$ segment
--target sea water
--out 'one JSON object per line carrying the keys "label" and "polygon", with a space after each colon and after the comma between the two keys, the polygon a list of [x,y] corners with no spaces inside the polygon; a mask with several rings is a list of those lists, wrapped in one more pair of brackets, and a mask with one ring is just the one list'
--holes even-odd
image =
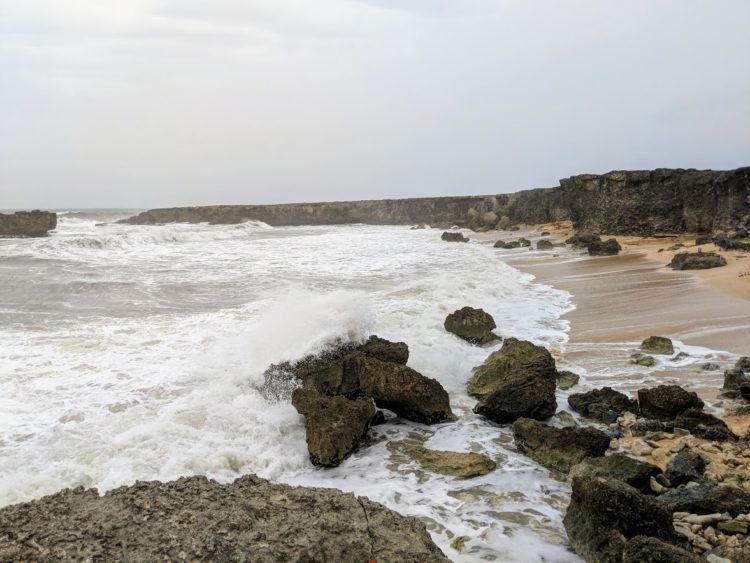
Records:
{"label": "sea water", "polygon": [[[138,226],[113,223],[127,214],[85,211],[61,213],[56,231],[44,239],[0,239],[0,506],[20,502],[79,485],[104,491],[139,480],[169,480],[199,473],[226,483],[248,472],[282,483],[336,488],[364,495],[402,513],[420,517],[444,552],[455,561],[580,561],[567,547],[561,518],[570,492],[565,482],[516,451],[508,428],[495,425],[470,412],[475,402],[464,390],[472,369],[497,347],[475,347],[444,331],[445,315],[467,304],[491,312],[502,335],[531,340],[559,355],[566,345],[568,325],[560,317],[572,307],[571,296],[507,265],[489,245],[445,243],[435,229],[413,230],[403,226],[365,226],[272,227],[255,221],[234,225],[181,224]],[[267,365],[324,350],[337,340],[361,340],[372,334],[409,344],[411,367],[441,382],[448,391],[458,422],[427,426],[396,419],[373,429],[370,443],[334,469],[316,469],[308,460],[302,418],[288,402],[268,403],[259,391]],[[488,454],[499,467],[484,477],[462,480],[427,473],[394,446],[404,440],[438,449]]]}

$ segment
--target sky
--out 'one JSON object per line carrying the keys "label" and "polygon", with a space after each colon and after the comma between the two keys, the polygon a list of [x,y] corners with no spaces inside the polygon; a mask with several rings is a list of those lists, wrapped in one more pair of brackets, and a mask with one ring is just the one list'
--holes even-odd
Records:
{"label": "sky", "polygon": [[558,179],[575,174],[662,167],[727,169],[750,164],[750,0],[733,0],[63,0],[0,0],[0,208],[147,207],[232,203],[262,203],[498,193],[557,185]]}

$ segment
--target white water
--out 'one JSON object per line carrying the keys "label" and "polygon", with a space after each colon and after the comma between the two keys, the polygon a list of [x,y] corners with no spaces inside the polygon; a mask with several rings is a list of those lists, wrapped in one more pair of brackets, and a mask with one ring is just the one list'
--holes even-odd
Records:
{"label": "white water", "polygon": [[[567,325],[559,317],[570,308],[569,294],[541,285],[502,262],[495,251],[478,243],[448,244],[439,240],[439,231],[365,226],[271,228],[254,222],[240,225],[95,226],[117,214],[61,215],[57,232],[42,240],[0,240],[0,505],[24,501],[76,485],[95,486],[102,491],[141,479],[168,479],[200,473],[226,482],[246,473],[295,484],[336,487],[365,495],[403,513],[422,516],[446,555],[458,561],[579,561],[565,546],[561,520],[568,487],[514,450],[508,429],[497,427],[470,413],[474,402],[463,391],[472,367],[482,362],[492,349],[473,347],[446,333],[441,326],[446,314],[466,304],[483,308],[495,316],[500,334],[528,339],[559,351],[565,345]],[[301,418],[289,404],[267,404],[256,389],[268,364],[318,351],[337,337],[359,339],[373,333],[410,344],[410,365],[446,386],[459,422],[428,427],[399,421],[376,428],[374,441],[333,470],[314,469],[308,461]],[[391,454],[387,444],[406,438],[424,440],[430,448],[484,452],[498,461],[498,469],[484,477],[463,481],[422,473],[414,463]],[[461,554],[450,547],[451,539],[462,534],[470,538]]]}

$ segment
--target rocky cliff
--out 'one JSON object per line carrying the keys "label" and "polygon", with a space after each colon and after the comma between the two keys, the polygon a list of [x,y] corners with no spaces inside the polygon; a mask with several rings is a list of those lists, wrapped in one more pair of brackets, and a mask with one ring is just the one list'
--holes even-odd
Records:
{"label": "rocky cliff", "polygon": [[0,237],[37,237],[46,236],[49,230],[55,229],[57,222],[57,217],[56,213],[46,212],[36,210],[29,212],[20,211],[13,214],[0,214]]}
{"label": "rocky cliff", "polygon": [[661,169],[650,171],[615,171],[600,175],[579,175],[561,180],[559,187],[527,190],[509,194],[492,195],[269,205],[242,205],[172,208],[150,210],[123,221],[134,224],[154,224],[174,222],[207,222],[217,224],[236,223],[251,219],[263,221],[273,226],[310,224],[315,225],[357,223],[380,224],[409,224],[424,223],[439,227],[458,225],[474,229],[505,228],[515,223],[539,224],[568,219],[580,230],[611,234],[647,235],[658,233],[706,232],[750,227],[750,167],[728,171]]}

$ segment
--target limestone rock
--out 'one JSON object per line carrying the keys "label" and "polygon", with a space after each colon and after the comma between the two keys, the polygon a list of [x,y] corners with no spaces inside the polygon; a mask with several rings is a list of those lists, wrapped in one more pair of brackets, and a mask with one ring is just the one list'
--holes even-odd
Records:
{"label": "limestone rock", "polygon": [[610,439],[605,433],[591,427],[579,428],[555,428],[531,419],[523,418],[516,421],[513,425],[512,430],[516,446],[521,452],[544,466],[566,473],[570,468],[588,458],[603,456],[609,447]]}
{"label": "limestone rock", "polygon": [[0,213],[0,237],[43,237],[48,235],[48,231],[55,229],[57,225],[57,213],[35,210],[30,212],[23,211],[19,211],[12,214],[4,214]]}
{"label": "limestone rock", "polygon": [[728,264],[724,257],[714,252],[706,252],[708,253],[698,252],[694,253],[684,252],[675,255],[669,265],[672,269],[679,270],[699,270],[725,266]]}
{"label": "limestone rock", "polygon": [[578,384],[580,379],[579,375],[567,370],[558,370],[556,379],[557,387],[563,390],[569,389]]}
{"label": "limestone rock", "polygon": [[718,441],[733,440],[737,438],[724,421],[715,416],[696,408],[690,408],[679,414],[674,420],[673,426],[677,428],[683,428],[687,430],[695,436],[714,441]]}
{"label": "limestone rock", "polygon": [[677,486],[688,483],[690,481],[698,481],[703,477],[707,464],[706,459],[698,452],[689,448],[684,448],[668,463],[665,475],[673,486]]}
{"label": "limestone rock", "polygon": [[622,248],[616,239],[609,239],[606,241],[593,241],[587,245],[588,254],[591,256],[607,256],[618,255]]}
{"label": "limestone rock", "polygon": [[538,374],[524,375],[520,373],[513,373],[504,377],[491,393],[482,396],[473,411],[499,424],[512,422],[522,417],[544,420],[554,415],[557,408],[555,393],[555,380],[544,377]]}
{"label": "limestone rock", "polygon": [[726,485],[717,485],[703,482],[695,486],[688,487],[684,486],[672,489],[657,497],[659,502],[663,504],[670,512],[685,512],[693,514],[703,514],[726,513],[733,517],[743,514],[748,513],[750,506],[750,492],[734,486]]}
{"label": "limestone rock", "polygon": [[606,456],[589,458],[572,467],[569,473],[568,479],[571,483],[573,478],[582,476],[589,477],[601,477],[615,479],[626,483],[644,493],[650,493],[650,479],[662,473],[661,469],[656,466],[630,457],[622,453],[617,452]]}
{"label": "limestone rock", "polygon": [[466,453],[436,450],[416,445],[405,446],[405,451],[426,470],[444,475],[465,479],[484,475],[496,469],[496,463],[487,456],[475,452]]}
{"label": "limestone rock", "polygon": [[569,405],[577,412],[584,416],[609,423],[615,422],[617,418],[626,412],[638,413],[638,404],[626,395],[609,387],[605,387],[584,393],[573,394],[569,396],[568,401]]}
{"label": "limestone rock", "polygon": [[705,563],[705,560],[688,550],[671,544],[650,536],[637,536],[627,541],[623,553],[622,563]]}
{"label": "limestone rock", "polygon": [[641,351],[652,354],[669,355],[674,354],[674,348],[671,339],[660,336],[650,336],[643,341],[640,346]]}
{"label": "limestone rock", "polygon": [[544,239],[537,241],[536,249],[542,251],[551,250],[555,247],[551,241]]}
{"label": "limestone rock", "polygon": [[417,518],[403,516],[363,497],[330,489],[294,487],[270,482],[249,474],[229,484],[221,484],[201,476],[183,478],[169,482],[140,482],[99,495],[95,489],[67,489],[41,499],[0,509],[0,560],[51,561],[241,561],[251,559],[256,562],[295,561],[401,561],[414,563],[449,562]]}
{"label": "limestone rock", "polygon": [[476,309],[468,306],[455,311],[447,316],[444,322],[444,326],[445,330],[473,344],[481,345],[500,339],[497,335],[492,332],[496,327],[493,317],[482,309]]}
{"label": "limestone rock", "polygon": [[703,401],[699,398],[695,392],[689,392],[676,385],[661,385],[651,388],[638,389],[638,402],[641,412],[644,417],[653,418],[661,420],[672,420],[680,414],[690,408],[695,408],[702,409],[704,405]]}
{"label": "limestone rock", "polygon": [[448,242],[464,242],[464,243],[470,240],[460,232],[453,232],[445,231],[441,236],[441,240]]}

